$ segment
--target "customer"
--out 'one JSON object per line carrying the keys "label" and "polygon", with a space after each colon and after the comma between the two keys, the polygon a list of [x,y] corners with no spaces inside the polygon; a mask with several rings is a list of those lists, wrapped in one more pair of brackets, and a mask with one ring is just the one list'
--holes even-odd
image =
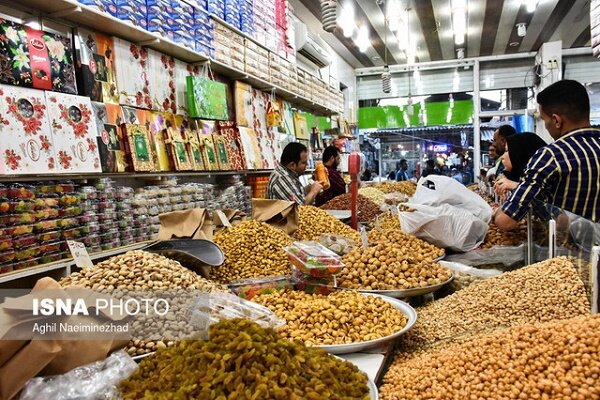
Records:
{"label": "customer", "polygon": [[540,115],[548,132],[555,141],[537,151],[525,169],[525,172],[512,194],[495,215],[495,223],[501,230],[511,230],[517,226],[517,222],[525,216],[533,200],[545,200],[555,206],[583,217],[594,222],[600,221],[600,144],[600,130],[591,127],[589,118],[590,110],[589,98],[585,87],[576,81],[570,80],[561,80],[549,86],[537,95]]}
{"label": "customer", "polygon": [[[517,133],[515,129],[510,125],[504,125],[501,126],[494,132],[493,141],[498,157],[502,156],[505,150],[506,144],[506,138],[513,135]],[[504,168],[502,163],[497,162],[496,167],[495,178],[498,178],[502,172]]]}
{"label": "customer", "polygon": [[429,175],[440,175],[440,172],[435,166],[434,160],[430,159],[426,161],[426,167],[423,171],[421,175],[422,177],[426,177]]}
{"label": "customer", "polygon": [[501,159],[504,167],[503,175],[497,180],[494,186],[495,192],[499,195],[502,200],[506,200],[507,194],[516,188],[521,178],[530,159],[538,150],[546,145],[545,141],[534,133],[527,132],[520,134],[512,135],[506,139],[506,149]]}
{"label": "customer", "polygon": [[279,165],[270,175],[267,187],[267,198],[291,201],[294,201],[302,205],[307,205],[312,204],[316,196],[322,190],[322,185],[318,182],[303,188],[299,178],[306,170],[308,151],[305,145],[297,142],[292,142],[285,147],[282,153]]}
{"label": "customer", "polygon": [[498,153],[494,144],[489,145],[489,156],[493,166],[488,170],[485,176],[485,180],[489,182],[494,180],[496,176],[496,171],[498,167],[498,165],[502,163],[502,158]]}
{"label": "customer", "polygon": [[329,189],[323,191],[318,194],[315,201],[315,205],[318,207],[324,204],[328,201],[339,195],[346,193],[346,184],[341,174],[338,170],[341,158],[339,149],[334,146],[328,146],[323,153],[322,160],[324,165],[327,169],[330,185]]}
{"label": "customer", "polygon": [[396,175],[395,180],[398,181],[405,181],[409,180],[407,159],[401,159],[400,162],[400,167]]}

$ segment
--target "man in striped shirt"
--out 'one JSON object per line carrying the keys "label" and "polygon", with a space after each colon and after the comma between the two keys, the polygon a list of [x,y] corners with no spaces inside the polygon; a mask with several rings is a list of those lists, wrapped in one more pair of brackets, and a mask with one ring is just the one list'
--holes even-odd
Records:
{"label": "man in striped shirt", "polygon": [[540,115],[549,133],[555,141],[537,151],[527,165],[525,172],[512,194],[497,212],[494,219],[497,226],[502,230],[511,230],[517,226],[517,222],[525,216],[533,200],[541,200],[595,222],[600,222],[600,130],[591,127],[589,117],[590,110],[589,99],[586,89],[578,82],[571,80],[562,80],[551,85],[538,94],[537,99]]}
{"label": "man in striped shirt", "polygon": [[308,155],[308,150],[306,146],[297,142],[292,142],[285,147],[282,153],[279,165],[270,175],[267,187],[267,198],[290,201],[294,201],[301,205],[308,205],[313,203],[316,196],[322,189],[322,185],[318,181],[304,189],[299,178],[306,170]]}

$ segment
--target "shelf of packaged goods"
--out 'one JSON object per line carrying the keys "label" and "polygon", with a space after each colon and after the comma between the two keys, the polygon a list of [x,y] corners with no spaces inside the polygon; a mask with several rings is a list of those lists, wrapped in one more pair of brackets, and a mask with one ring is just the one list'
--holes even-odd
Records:
{"label": "shelf of packaged goods", "polygon": [[[50,263],[27,268],[2,274],[0,274],[0,284],[16,280],[30,276],[44,274],[48,272],[67,268],[74,265],[73,259],[70,258]],[[96,253],[89,254],[90,258],[92,261],[103,258],[109,257],[129,251],[139,249],[144,247],[153,242],[151,241],[146,241],[134,244]]]}
{"label": "shelf of packaged goods", "polygon": [[194,63],[208,60],[207,56],[169,40],[156,33],[149,32],[142,28],[131,25],[115,17],[91,7],[83,5],[73,0],[20,0],[18,5],[30,8],[34,14],[41,12],[42,17],[47,16],[51,18],[58,17],[77,26],[84,26],[103,33],[116,36],[137,44],[141,44],[184,61]]}
{"label": "shelf of packaged goods", "polygon": [[51,180],[83,180],[103,178],[120,178],[124,179],[128,178],[145,179],[173,176],[178,177],[207,177],[225,175],[243,175],[270,174],[273,170],[253,170],[231,171],[220,171],[188,172],[183,171],[175,172],[152,172],[122,173],[92,173],[64,174],[10,175],[0,175],[0,182],[25,182]]}

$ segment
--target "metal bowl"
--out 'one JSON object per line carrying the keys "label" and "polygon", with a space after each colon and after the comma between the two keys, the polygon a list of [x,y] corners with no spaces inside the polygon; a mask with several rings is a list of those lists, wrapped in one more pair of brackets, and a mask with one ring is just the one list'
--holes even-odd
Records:
{"label": "metal bowl", "polygon": [[405,326],[400,330],[391,335],[382,338],[348,344],[322,345],[316,345],[311,347],[320,348],[332,354],[342,354],[358,352],[363,350],[377,347],[389,341],[397,338],[409,330],[413,326],[417,319],[417,313],[410,305],[400,300],[379,294],[373,293],[362,293],[363,295],[368,296],[379,297],[386,301],[399,310],[406,316],[408,320]]}
{"label": "metal bowl", "polygon": [[368,379],[368,383],[370,399],[373,400],[379,400],[378,390],[374,382],[369,378]]}
{"label": "metal bowl", "polygon": [[355,289],[362,293],[366,293],[377,294],[391,297],[396,298],[408,298],[423,295],[434,292],[452,281],[454,277],[454,273],[453,272],[448,280],[439,284],[434,285],[425,287],[417,288],[406,289],[386,290],[375,290]]}
{"label": "metal bowl", "polygon": [[351,211],[349,210],[324,210],[327,212],[331,215],[340,220],[347,219],[351,217]]}

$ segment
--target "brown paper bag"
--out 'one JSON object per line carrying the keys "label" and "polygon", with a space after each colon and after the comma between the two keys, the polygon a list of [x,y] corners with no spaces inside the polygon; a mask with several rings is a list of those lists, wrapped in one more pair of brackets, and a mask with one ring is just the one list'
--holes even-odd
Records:
{"label": "brown paper bag", "polygon": [[289,235],[293,234],[297,229],[299,221],[298,204],[294,202],[280,200],[260,199],[252,199],[252,205],[253,213],[252,218],[261,222],[265,222],[284,231]]}
{"label": "brown paper bag", "polygon": [[211,217],[207,210],[198,208],[188,210],[176,211],[159,215],[161,225],[158,234],[158,240],[167,240],[181,238],[201,239],[212,240],[213,232],[213,227]]}
{"label": "brown paper bag", "polygon": [[235,209],[225,209],[220,213],[216,211],[213,212],[213,222],[215,233],[221,230],[226,227],[231,226],[235,226],[247,219],[245,213],[239,210]]}

